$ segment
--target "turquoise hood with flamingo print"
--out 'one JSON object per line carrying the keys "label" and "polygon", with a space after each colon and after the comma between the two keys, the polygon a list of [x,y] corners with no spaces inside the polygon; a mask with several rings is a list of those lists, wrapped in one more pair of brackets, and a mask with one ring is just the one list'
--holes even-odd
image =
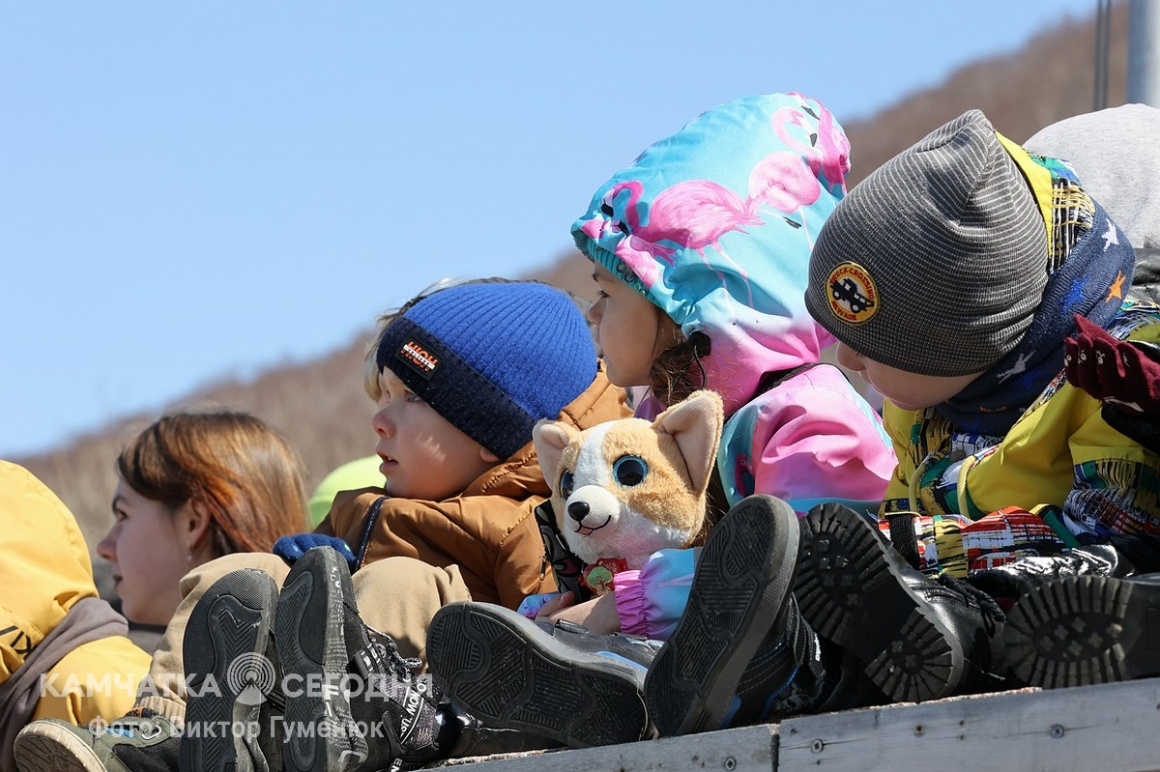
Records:
{"label": "turquoise hood with flamingo print", "polygon": [[821,349],[834,341],[807,313],[803,298],[810,250],[821,226],[845,191],[845,175],[849,168],[849,144],[840,125],[822,105],[796,93],[741,98],[702,113],[675,134],[650,146],[628,167],[618,172],[596,192],[586,213],[571,228],[579,250],[636,289],[678,323],[686,337],[700,331],[711,339],[711,353],[703,361],[707,386],[724,396],[727,415],[752,398],[764,373],[789,370],[818,361]]}
{"label": "turquoise hood with flamingo print", "polygon": [[[687,337],[700,331],[710,339],[710,353],[701,359],[705,387],[723,395],[727,417],[716,464],[729,504],[755,493],[772,494],[790,502],[800,512],[821,501],[872,502],[875,509],[896,462],[879,418],[836,366],[823,366],[792,372],[820,361],[821,351],[835,341],[807,312],[804,301],[810,253],[818,231],[845,192],[845,175],[849,169],[849,144],[840,125],[822,105],[796,93],[741,98],[705,112],[675,134],[650,146],[628,167],[618,172],[595,193],[587,211],[571,228],[578,248],[666,312]],[[637,416],[651,419],[661,406],[651,397],[638,404]],[[758,394],[772,380],[777,385]]]}

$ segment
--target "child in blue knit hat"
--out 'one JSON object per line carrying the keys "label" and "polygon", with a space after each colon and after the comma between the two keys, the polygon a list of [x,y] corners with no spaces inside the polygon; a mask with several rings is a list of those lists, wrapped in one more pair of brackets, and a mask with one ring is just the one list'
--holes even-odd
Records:
{"label": "child in blue knit hat", "polygon": [[555,577],[543,567],[544,548],[534,510],[550,496],[531,442],[532,425],[542,419],[564,420],[581,429],[628,414],[623,392],[603,374],[585,318],[568,294],[538,282],[483,281],[437,285],[380,320],[380,333],[367,358],[365,386],[377,405],[372,422],[384,485],[340,493],[317,531],[280,540],[273,555],[245,554],[211,562],[183,579],[184,598],[154,657],[150,676],[138,692],[137,710],[101,736],[55,722],[34,722],[18,740],[23,766],[33,770],[47,756],[59,760],[58,769],[178,769],[195,769],[236,763],[239,767],[299,770],[343,767],[373,770],[469,753],[482,742],[517,751],[529,740],[516,734],[487,732],[468,716],[439,703],[421,670],[428,622],[436,610],[449,601],[479,599],[515,608],[526,595],[556,591]]}

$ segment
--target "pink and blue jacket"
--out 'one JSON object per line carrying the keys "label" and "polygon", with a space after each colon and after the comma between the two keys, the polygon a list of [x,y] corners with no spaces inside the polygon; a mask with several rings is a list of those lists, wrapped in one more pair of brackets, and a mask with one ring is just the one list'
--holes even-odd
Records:
{"label": "pink and blue jacket", "polygon": [[[819,502],[835,500],[876,511],[896,462],[879,418],[836,366],[820,364],[821,350],[835,341],[807,313],[803,300],[813,239],[844,192],[850,147],[841,127],[819,102],[792,93],[741,98],[703,113],[673,135],[654,144],[600,188],[571,230],[578,248],[670,315],[687,337],[699,332],[709,337],[711,350],[701,361],[705,386],[723,396],[727,418],[716,463],[730,506],[750,494],[769,494],[787,501],[801,514]],[[656,553],[641,570],[618,573],[614,585],[623,631],[663,639],[671,632],[686,603],[698,550],[668,550]],[[638,405],[637,416],[651,418],[664,407],[651,397]],[[759,394],[759,383],[777,383]]]}

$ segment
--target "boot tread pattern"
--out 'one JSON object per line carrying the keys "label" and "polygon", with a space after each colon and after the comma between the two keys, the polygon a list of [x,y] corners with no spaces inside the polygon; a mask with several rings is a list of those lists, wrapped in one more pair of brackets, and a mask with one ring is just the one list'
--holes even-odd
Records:
{"label": "boot tread pattern", "polygon": [[898,701],[922,701],[944,696],[942,686],[951,682],[954,677],[954,656],[943,635],[937,628],[916,611],[911,616],[899,634],[866,668],[867,673],[878,687]]}
{"label": "boot tread pattern", "polygon": [[742,674],[768,630],[784,615],[782,607],[791,592],[794,579],[799,528],[796,514],[783,502],[755,495],[737,504],[714,530],[699,559],[686,610],[678,626],[650,667],[645,690],[650,715],[662,737],[717,729],[725,717]]}
{"label": "boot tread pattern", "polygon": [[285,582],[278,603],[275,640],[284,673],[294,675],[302,686],[301,695],[287,695],[284,720],[288,727],[315,727],[316,731],[296,731],[286,738],[283,747],[283,762],[287,772],[347,772],[367,757],[367,742],[354,723],[348,699],[339,687],[349,661],[344,628],[344,596],[353,594],[348,573],[336,563],[342,559],[332,549],[314,549],[298,561]]}
{"label": "boot tread pattern", "polygon": [[64,728],[50,724],[37,725],[38,734],[24,734],[14,746],[14,756],[18,767],[23,770],[35,769],[44,772],[105,772],[106,769],[90,746],[81,738]]}
{"label": "boot tread pattern", "polygon": [[191,691],[205,688],[206,696],[189,699],[185,720],[187,726],[207,728],[196,741],[185,737],[181,744],[181,768],[227,772],[252,770],[253,764],[241,739],[234,737],[233,727],[237,721],[247,728],[257,724],[259,705],[237,701],[246,685],[238,683],[238,674],[230,668],[239,657],[264,653],[270,630],[270,614],[278,592],[273,581],[264,571],[240,570],[227,575],[216,582],[194,608],[188,626],[189,631],[205,631],[208,640],[187,633],[183,646],[184,664]]}
{"label": "boot tread pattern", "polygon": [[1160,619],[1160,586],[1135,584],[1129,580],[1092,576],[1076,576],[1035,587],[1012,607],[1005,633],[1009,656],[1017,676],[1026,683],[1051,688],[1128,680],[1157,674],[1160,652],[1157,623]]}
{"label": "boot tread pattern", "polygon": [[902,579],[898,565],[902,560],[892,561],[886,546],[872,526],[847,507],[827,504],[814,508],[803,523],[800,561],[795,593],[804,619],[822,636],[851,651],[865,666],[866,675],[894,701],[922,701],[946,696],[960,680],[966,664],[962,649],[956,646],[948,630],[924,612],[925,602]]}
{"label": "boot tread pattern", "polygon": [[542,644],[529,627],[513,623],[504,609],[474,610],[469,605],[441,610],[430,628],[428,647],[432,665],[450,699],[487,724],[520,729],[576,747],[624,743],[642,739],[647,729],[647,716],[638,683],[643,673],[609,658],[552,644],[546,632]]}

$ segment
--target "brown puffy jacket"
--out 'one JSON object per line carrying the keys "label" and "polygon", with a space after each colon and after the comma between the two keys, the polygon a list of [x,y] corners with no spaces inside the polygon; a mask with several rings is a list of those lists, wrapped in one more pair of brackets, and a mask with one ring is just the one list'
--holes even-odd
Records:
{"label": "brown puffy jacket", "polygon": [[[545,552],[533,510],[551,495],[530,441],[522,449],[472,482],[461,495],[443,501],[385,498],[369,535],[365,563],[393,556],[413,557],[435,566],[458,565],[474,601],[496,603],[515,609],[526,595],[556,591],[555,580],[544,559]],[[623,390],[608,382],[602,365],[591,386],[562,410],[559,418],[581,429],[630,415]],[[387,494],[379,487],[338,493],[328,515],[315,532],[342,537],[357,553],[367,516],[372,504]]]}

